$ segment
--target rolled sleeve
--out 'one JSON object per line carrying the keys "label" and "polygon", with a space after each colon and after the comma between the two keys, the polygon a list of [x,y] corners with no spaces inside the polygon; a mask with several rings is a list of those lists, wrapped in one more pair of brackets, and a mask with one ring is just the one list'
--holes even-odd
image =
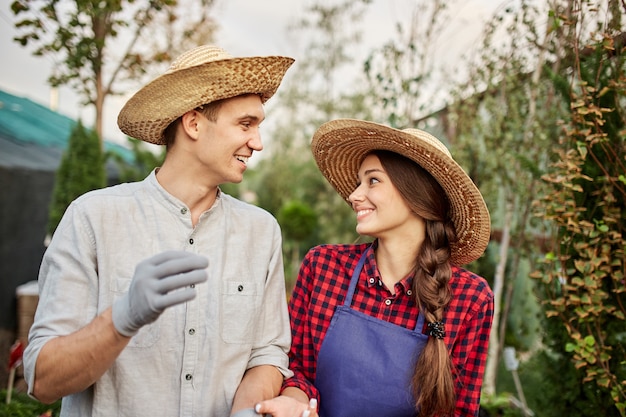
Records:
{"label": "rolled sleeve", "polygon": [[[261,304],[259,326],[256,333],[256,341],[251,353],[248,369],[260,365],[275,365],[286,379],[294,374],[289,370],[288,353],[291,343],[291,336],[287,306],[282,255],[282,240],[277,223],[272,238],[272,254],[268,269],[267,279],[265,284],[264,295]],[[276,300],[283,300],[283,302],[276,303]]]}
{"label": "rolled sleeve", "polygon": [[29,332],[29,342],[24,354],[24,373],[28,388],[28,392],[31,397],[35,379],[37,359],[42,348],[51,339],[73,333],[88,324],[98,313],[97,308],[98,302],[96,292],[98,278],[96,273],[93,236],[85,225],[85,219],[73,202],[68,208],[57,228],[54,238],[44,255],[40,269],[38,281],[39,291],[39,301],[33,324]]}

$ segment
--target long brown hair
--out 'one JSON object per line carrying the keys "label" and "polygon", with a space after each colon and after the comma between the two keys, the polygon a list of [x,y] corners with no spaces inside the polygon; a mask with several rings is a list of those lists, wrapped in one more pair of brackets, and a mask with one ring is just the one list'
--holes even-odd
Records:
{"label": "long brown hair", "polygon": [[[413,212],[425,220],[425,239],[416,258],[414,279],[412,285],[417,304],[427,323],[442,322],[444,311],[452,298],[448,283],[451,275],[450,260],[450,243],[456,239],[455,228],[449,216],[449,202],[444,191],[439,184],[428,172],[411,160],[393,152],[383,151],[374,151],[391,180]],[[455,407],[455,392],[453,372],[450,357],[444,340],[434,337],[430,337],[417,361],[412,379],[412,387],[420,417],[428,417],[436,415],[452,415]]]}

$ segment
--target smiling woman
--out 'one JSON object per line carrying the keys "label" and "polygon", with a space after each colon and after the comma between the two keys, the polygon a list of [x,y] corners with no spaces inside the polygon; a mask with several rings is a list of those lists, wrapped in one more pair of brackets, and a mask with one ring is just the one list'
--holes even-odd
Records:
{"label": "smiling woman", "polygon": [[440,141],[426,132],[415,129],[400,130],[368,121],[339,119],[324,123],[313,136],[311,147],[316,163],[324,176],[357,214],[357,232],[374,238],[373,243],[322,245],[312,248],[304,258],[289,305],[292,333],[290,364],[295,376],[285,381],[281,396],[258,405],[261,412],[295,409],[306,412],[305,398],[318,398],[320,417],[379,416],[404,417],[450,415],[467,417],[477,415],[493,315],[493,294],[486,280],[460,266],[480,258],[491,237],[489,212],[478,189]]}

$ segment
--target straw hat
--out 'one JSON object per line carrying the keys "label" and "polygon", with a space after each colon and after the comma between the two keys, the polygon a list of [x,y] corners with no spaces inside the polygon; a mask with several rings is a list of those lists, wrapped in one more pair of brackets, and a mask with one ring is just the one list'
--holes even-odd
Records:
{"label": "straw hat", "polygon": [[430,173],[439,183],[445,191],[450,202],[450,215],[455,226],[458,241],[451,245],[451,263],[458,265],[467,264],[480,257],[486,248],[490,237],[490,216],[481,193],[466,173],[453,159],[449,151],[438,139],[423,131],[416,129],[399,130],[372,122],[349,119],[340,119],[324,123],[314,134],[311,145],[314,158],[321,172],[345,200],[354,191],[360,165],[367,154],[374,150],[385,150],[395,152],[411,159]]}
{"label": "straw hat", "polygon": [[183,54],[173,62],[168,70],[138,91],[124,106],[118,116],[118,125],[123,132],[132,137],[156,144],[164,144],[163,132],[168,125],[186,112],[211,102],[248,93],[259,94],[263,102],[267,101],[277,90],[285,73],[295,60],[291,58],[278,56],[234,58],[224,50],[215,46],[205,45],[193,49]]}

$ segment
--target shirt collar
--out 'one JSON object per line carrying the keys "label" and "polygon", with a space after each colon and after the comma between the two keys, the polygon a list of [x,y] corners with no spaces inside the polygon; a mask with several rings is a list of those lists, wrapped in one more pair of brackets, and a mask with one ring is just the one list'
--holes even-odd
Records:
{"label": "shirt collar", "polygon": [[[155,191],[162,198],[158,199],[160,201],[174,209],[177,212],[184,214],[188,213],[188,206],[180,200],[168,192],[159,182],[156,175],[159,169],[158,166],[147,176],[145,180]],[[211,208],[204,213],[209,212],[220,205],[222,198],[222,193],[221,188],[217,187],[216,199]]]}
{"label": "shirt collar", "polygon": [[[364,267],[366,274],[366,285],[369,287],[377,286],[382,284],[379,272],[377,266],[376,267],[375,251],[377,247],[377,240],[374,240],[370,246],[366,255],[366,261]],[[410,274],[395,284],[396,290],[398,286],[400,286],[400,290],[407,295],[413,295],[412,285],[414,274],[412,271]]]}

